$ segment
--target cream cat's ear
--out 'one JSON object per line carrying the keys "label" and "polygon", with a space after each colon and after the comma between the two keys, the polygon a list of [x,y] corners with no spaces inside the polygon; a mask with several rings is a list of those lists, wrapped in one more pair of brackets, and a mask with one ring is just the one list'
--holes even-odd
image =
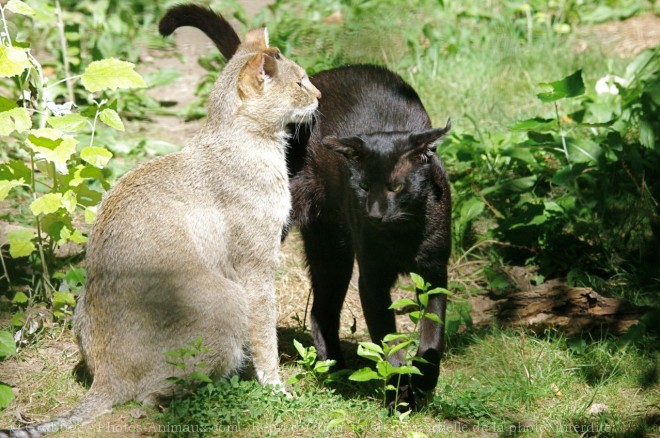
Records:
{"label": "cream cat's ear", "polygon": [[257,53],[248,61],[239,74],[238,85],[239,96],[243,99],[263,93],[264,84],[276,75],[278,71],[277,59],[280,59],[280,51],[276,48],[268,48]]}
{"label": "cream cat's ear", "polygon": [[249,51],[259,51],[267,49],[269,46],[269,39],[268,32],[266,28],[261,28],[248,31],[240,48]]}

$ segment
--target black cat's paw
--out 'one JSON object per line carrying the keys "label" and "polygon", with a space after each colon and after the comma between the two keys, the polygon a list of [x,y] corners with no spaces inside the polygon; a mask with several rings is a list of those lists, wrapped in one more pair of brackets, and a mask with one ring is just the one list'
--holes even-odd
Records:
{"label": "black cat's paw", "polygon": [[414,361],[414,365],[419,369],[422,374],[420,375],[412,375],[412,384],[415,389],[420,391],[427,392],[432,390],[436,387],[439,376],[440,368],[440,358],[443,355],[436,350],[431,349],[426,351],[423,355],[419,355],[424,359],[424,362],[418,361]]}
{"label": "black cat's paw", "polygon": [[[391,389],[386,391],[386,402],[389,415],[393,414],[395,409],[396,410],[401,413],[413,410],[414,411],[417,407],[413,390],[413,388],[409,382],[405,383],[402,381],[397,392]],[[391,386],[395,387],[396,383],[393,381]]]}
{"label": "black cat's paw", "polygon": [[436,387],[439,375],[439,365],[430,363],[425,364],[419,363],[415,363],[415,365],[422,373],[422,375],[416,375],[416,374],[412,376],[412,386],[417,390],[427,392],[432,390]]}

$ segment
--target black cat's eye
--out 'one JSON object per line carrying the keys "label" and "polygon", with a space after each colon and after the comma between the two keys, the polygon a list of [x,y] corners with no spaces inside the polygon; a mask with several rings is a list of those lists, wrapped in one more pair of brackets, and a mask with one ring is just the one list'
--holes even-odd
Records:
{"label": "black cat's eye", "polygon": [[369,189],[368,185],[364,182],[360,182],[359,185],[359,187],[363,190],[367,192],[369,191]]}
{"label": "black cat's eye", "polygon": [[391,192],[398,193],[402,191],[404,187],[403,183],[395,183],[390,186],[390,190]]}

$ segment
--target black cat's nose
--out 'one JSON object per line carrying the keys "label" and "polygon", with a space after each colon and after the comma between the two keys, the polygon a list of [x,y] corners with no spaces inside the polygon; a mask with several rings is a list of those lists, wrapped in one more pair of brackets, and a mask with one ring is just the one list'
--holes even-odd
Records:
{"label": "black cat's nose", "polygon": [[374,202],[367,212],[367,215],[370,221],[379,223],[383,221],[383,215],[382,213],[378,202]]}

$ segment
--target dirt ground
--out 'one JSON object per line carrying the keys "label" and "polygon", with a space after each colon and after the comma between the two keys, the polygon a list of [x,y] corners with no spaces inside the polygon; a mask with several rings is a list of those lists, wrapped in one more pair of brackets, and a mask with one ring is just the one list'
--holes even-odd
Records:
{"label": "dirt ground", "polygon": [[[85,390],[71,375],[71,371],[80,357],[69,330],[54,330],[34,344],[29,346],[16,358],[4,361],[0,366],[0,379],[16,388],[16,400],[0,416],[0,425],[15,424],[17,418],[24,421],[40,421],[72,407]],[[307,345],[311,345],[311,339],[302,324],[309,326],[310,286],[307,276],[299,235],[294,232],[287,239],[282,248],[282,267],[277,279],[281,358],[284,363],[293,359],[291,340],[294,336]],[[181,70],[181,77],[173,84],[152,91],[154,96],[167,96],[167,101],[176,101],[179,108],[193,101],[193,90],[205,71],[197,64],[197,57],[214,49],[208,38],[196,29],[184,28],[176,32],[175,39],[178,51],[184,55],[183,61],[154,52],[145,54],[146,68],[175,68]],[[588,50],[591,45],[604,43],[619,53],[630,55],[645,47],[660,44],[660,20],[656,17],[640,17],[624,22],[594,27],[582,36],[577,50]],[[155,436],[159,429],[138,405],[133,404],[117,408],[112,414],[106,415],[86,426],[54,435],[62,437],[117,436],[134,437]],[[367,338],[367,334],[357,292],[357,275],[353,276],[341,318],[341,335],[355,354],[355,347],[350,345]],[[157,116],[151,125],[139,128],[158,139],[181,145],[198,130],[204,120],[187,123],[172,117]],[[463,269],[471,269],[469,265],[453,266],[451,274],[455,280],[464,278]],[[249,11],[253,13],[269,1],[243,1]],[[404,329],[409,328],[407,317],[400,317],[398,323]],[[404,296],[406,292],[396,289],[393,294],[394,299]],[[652,31],[638,31],[639,26]]]}

